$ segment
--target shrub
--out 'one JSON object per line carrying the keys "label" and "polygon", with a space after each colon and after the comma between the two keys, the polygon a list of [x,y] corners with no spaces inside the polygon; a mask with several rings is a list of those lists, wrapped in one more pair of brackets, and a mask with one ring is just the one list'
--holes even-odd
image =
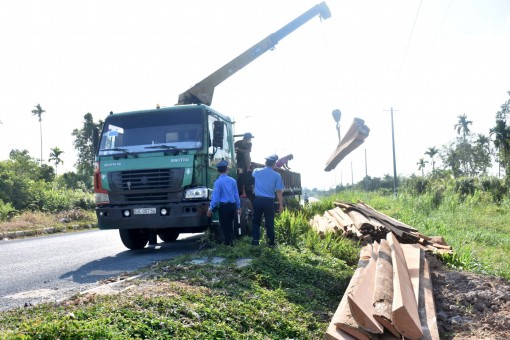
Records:
{"label": "shrub", "polygon": [[440,184],[435,184],[434,186],[430,188],[430,192],[432,196],[431,203],[431,204],[433,208],[437,208],[442,204],[444,196],[445,191],[446,193],[446,188],[444,185]]}
{"label": "shrub", "polygon": [[301,206],[298,200],[299,199],[297,199],[293,197],[286,197],[284,198],[285,208],[288,210],[293,211],[297,211],[301,209]]}
{"label": "shrub", "polygon": [[430,184],[430,180],[428,178],[422,177],[412,177],[405,181],[405,185],[406,189],[411,191],[412,194],[416,194],[420,195],[426,192]]}
{"label": "shrub", "polygon": [[14,215],[17,211],[11,204],[12,203],[4,203],[1,199],[0,201],[0,221],[4,221],[8,219]]}
{"label": "shrub", "polygon": [[460,178],[455,181],[455,192],[462,198],[464,198],[469,195],[472,196],[474,195],[476,188],[475,178],[471,178],[463,177],[465,178]]}
{"label": "shrub", "polygon": [[503,181],[497,178],[493,177],[485,177],[480,180],[480,183],[481,189],[491,194],[494,201],[495,202],[499,203],[507,193],[507,189],[504,185]]}
{"label": "shrub", "polygon": [[286,210],[280,214],[278,219],[276,219],[275,224],[275,231],[278,241],[278,242],[285,243],[289,245],[297,247],[300,242],[302,237],[310,227],[308,221],[305,217],[303,213],[297,212],[297,213]]}

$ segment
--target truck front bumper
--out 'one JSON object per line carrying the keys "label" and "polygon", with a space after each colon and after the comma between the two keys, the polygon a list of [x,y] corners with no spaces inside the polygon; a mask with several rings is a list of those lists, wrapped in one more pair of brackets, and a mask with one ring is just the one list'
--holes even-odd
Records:
{"label": "truck front bumper", "polygon": [[197,232],[205,230],[210,225],[210,220],[206,215],[209,204],[208,202],[185,202],[180,203],[153,205],[137,205],[115,206],[106,205],[96,207],[96,214],[98,221],[99,229],[131,229],[135,228],[150,229],[165,229],[169,228],[186,229],[190,231],[196,230]]}

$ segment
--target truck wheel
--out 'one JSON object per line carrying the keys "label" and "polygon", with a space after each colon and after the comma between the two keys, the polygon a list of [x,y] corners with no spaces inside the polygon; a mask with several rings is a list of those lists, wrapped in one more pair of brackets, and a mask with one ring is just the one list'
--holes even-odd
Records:
{"label": "truck wheel", "polygon": [[147,244],[149,240],[149,234],[145,231],[141,229],[120,229],[119,232],[122,242],[128,249],[133,250],[143,249]]}
{"label": "truck wheel", "polygon": [[176,241],[179,235],[179,232],[172,230],[166,230],[158,233],[159,238],[164,242],[172,242]]}
{"label": "truck wheel", "polygon": [[251,201],[247,198],[242,198],[241,201],[241,211],[242,209],[240,221],[241,233],[244,237],[245,235],[250,236],[252,232],[253,209]]}

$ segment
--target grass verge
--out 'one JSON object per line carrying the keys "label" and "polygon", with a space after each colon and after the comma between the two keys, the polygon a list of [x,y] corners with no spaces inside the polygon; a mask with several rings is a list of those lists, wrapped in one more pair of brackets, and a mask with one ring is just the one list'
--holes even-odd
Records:
{"label": "grass verge", "polygon": [[[87,299],[76,299],[80,303],[44,304],[27,309],[17,309],[0,314],[0,339],[61,338],[103,338],[114,339],[139,338],[166,339],[170,338],[191,339],[243,338],[247,339],[288,338],[321,339],[353,272],[352,263],[357,262],[356,258],[342,260],[326,253],[318,254],[304,248],[282,245],[274,249],[264,245],[252,247],[249,239],[237,240],[234,248],[218,246],[189,255],[159,263],[145,270],[141,278],[132,283],[133,287],[114,296],[97,296]],[[247,266],[240,266],[236,264],[238,259],[252,259]],[[224,259],[220,264],[210,260],[218,257]],[[354,254],[357,247],[351,243]],[[194,259],[206,259],[197,263]]]}
{"label": "grass verge", "polygon": [[86,211],[78,209],[74,209],[68,211],[52,214],[40,212],[32,212],[28,211],[14,217],[7,221],[0,222],[0,239],[8,239],[31,236],[72,231],[77,230],[94,228],[97,227],[97,220],[93,211]]}
{"label": "grass verge", "polygon": [[[234,248],[215,245],[197,253],[159,263],[145,270],[141,278],[133,281],[131,288],[113,296],[74,297],[70,303],[39,305],[33,308],[19,309],[0,313],[0,339],[105,338],[113,339],[138,338],[165,339],[171,338],[192,339],[242,338],[247,339],[280,339],[284,338],[321,339],[350,279],[358,259],[358,244],[332,234],[320,239],[307,225],[310,218],[331,208],[336,200],[355,203],[361,199],[378,210],[418,229],[421,233],[431,236],[443,236],[454,249],[455,255],[443,259],[454,268],[510,278],[510,268],[508,263],[510,226],[509,201],[503,200],[498,206],[480,196],[463,199],[449,195],[439,200],[433,195],[414,196],[402,194],[396,198],[361,192],[347,192],[311,205],[298,212],[283,212],[276,221],[276,233],[279,246],[274,250],[263,243],[260,247],[251,247],[249,239],[238,240]],[[239,258],[252,260],[247,266],[237,266]],[[218,263],[217,258],[225,259]]]}

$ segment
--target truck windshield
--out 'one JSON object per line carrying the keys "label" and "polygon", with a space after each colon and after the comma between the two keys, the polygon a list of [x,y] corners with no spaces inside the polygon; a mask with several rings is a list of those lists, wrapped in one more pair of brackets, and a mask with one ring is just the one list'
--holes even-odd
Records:
{"label": "truck windshield", "polygon": [[198,112],[187,112],[184,114],[178,111],[166,111],[161,110],[161,112],[144,112],[129,114],[112,115],[107,118],[104,125],[99,151],[99,155],[110,155],[129,152],[134,153],[153,152],[158,149],[165,150],[183,150],[198,149],[202,148],[204,135],[203,131],[202,115]]}

